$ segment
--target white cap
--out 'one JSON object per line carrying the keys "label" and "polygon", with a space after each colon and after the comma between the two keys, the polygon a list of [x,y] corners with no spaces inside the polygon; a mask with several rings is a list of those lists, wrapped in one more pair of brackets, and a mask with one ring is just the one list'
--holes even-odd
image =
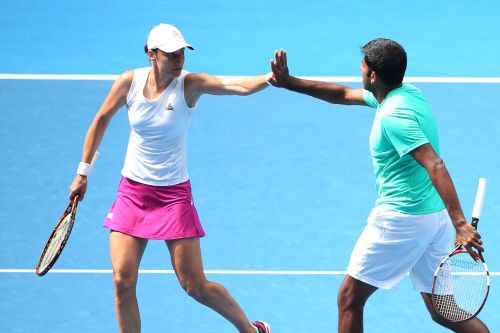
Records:
{"label": "white cap", "polygon": [[181,33],[177,28],[173,26],[168,24],[162,23],[153,28],[150,32],[148,37],[147,44],[148,50],[159,49],[165,52],[170,53],[174,52],[182,48],[186,47],[194,51],[194,47],[187,43]]}

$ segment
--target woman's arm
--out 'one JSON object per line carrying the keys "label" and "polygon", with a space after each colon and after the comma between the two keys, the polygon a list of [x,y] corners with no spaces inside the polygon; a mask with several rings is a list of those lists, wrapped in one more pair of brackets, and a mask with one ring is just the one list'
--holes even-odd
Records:
{"label": "woman's arm", "polygon": [[[114,83],[111,89],[93,120],[89,128],[85,137],[81,162],[90,164],[93,157],[104,135],[108,125],[112,118],[121,107],[125,105],[127,95],[131,85],[133,77],[133,71],[127,71],[120,76]],[[83,200],[87,186],[87,176],[77,175],[69,188],[70,192],[69,197],[71,200],[75,195],[79,194],[79,200]]]}
{"label": "woman's arm", "polygon": [[195,105],[200,96],[204,94],[219,95],[233,95],[246,96],[262,90],[268,86],[266,79],[266,75],[254,76],[232,79],[222,78],[208,74],[200,73],[201,74],[189,73],[185,79],[185,95],[187,104],[191,107]]}

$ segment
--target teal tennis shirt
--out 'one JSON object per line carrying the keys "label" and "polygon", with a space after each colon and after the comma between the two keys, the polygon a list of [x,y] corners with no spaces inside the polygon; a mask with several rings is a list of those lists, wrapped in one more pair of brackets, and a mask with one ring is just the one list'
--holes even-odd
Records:
{"label": "teal tennis shirt", "polygon": [[421,91],[413,85],[403,83],[402,87],[392,90],[380,104],[372,93],[365,89],[363,97],[368,106],[376,108],[376,112],[370,135],[370,148],[376,181],[376,188],[378,195],[376,205],[386,204],[391,205],[394,210],[407,214],[426,214],[440,211],[445,207],[439,195],[434,187],[426,170],[409,153],[423,144],[430,143],[438,155],[439,147],[437,128],[429,106]]}

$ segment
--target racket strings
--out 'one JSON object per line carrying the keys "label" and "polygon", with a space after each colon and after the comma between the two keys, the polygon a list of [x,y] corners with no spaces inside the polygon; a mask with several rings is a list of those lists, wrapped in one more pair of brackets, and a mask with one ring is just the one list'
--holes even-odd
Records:
{"label": "racket strings", "polygon": [[72,214],[70,213],[65,216],[65,218],[58,225],[56,230],[54,232],[41,259],[41,263],[39,269],[42,270],[49,266],[54,257],[56,256],[60,248],[60,246],[66,239],[68,234],[67,232],[71,225]]}
{"label": "racket strings", "polygon": [[452,321],[460,321],[468,319],[475,315],[482,305],[488,290],[488,276],[482,261],[474,261],[467,252],[450,257],[441,268],[436,278],[434,295],[435,309],[445,318]]}

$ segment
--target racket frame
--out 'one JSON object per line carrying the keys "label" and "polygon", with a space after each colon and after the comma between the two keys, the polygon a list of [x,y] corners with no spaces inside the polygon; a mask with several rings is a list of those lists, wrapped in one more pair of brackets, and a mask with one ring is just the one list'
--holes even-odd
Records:
{"label": "racket frame", "polygon": [[[467,321],[476,317],[480,312],[484,306],[488,297],[490,288],[490,273],[486,263],[485,262],[483,255],[479,252],[474,251],[474,255],[476,256],[476,260],[480,261],[483,265],[486,276],[486,289],[485,294],[483,300],[481,304],[475,312],[468,317],[463,319],[454,320],[444,317],[438,309],[437,300],[435,296],[436,283],[441,269],[449,259],[458,254],[470,254],[462,245],[458,245],[453,252],[446,256],[441,262],[434,274],[432,286],[432,292],[431,297],[432,301],[432,305],[436,313],[442,318],[449,322],[458,323]],[[477,221],[476,224],[477,227]]]}
{"label": "racket frame", "polygon": [[[60,219],[54,228],[45,245],[40,256],[36,266],[35,271],[38,276],[43,276],[50,270],[57,260],[62,252],[72,231],[75,219],[75,216],[79,200],[79,193],[69,202],[68,206]],[[60,245],[56,253],[53,258],[50,262],[44,269],[40,269],[40,266],[53,238],[54,238],[58,229],[61,224],[70,213],[71,215],[69,225],[63,240]],[[94,155],[91,162],[90,170],[89,175],[92,170],[96,162],[100,155],[99,151],[95,151]]]}
{"label": "racket frame", "polygon": [[[76,195],[70,202],[67,207],[65,211],[54,228],[52,232],[47,240],[37,263],[35,271],[38,276],[43,276],[50,270],[57,260],[62,252],[72,231],[75,219],[75,216],[79,200],[78,201],[79,195]],[[56,253],[49,263],[45,268],[41,269],[41,265],[43,261],[45,255],[50,246],[51,242],[56,234],[60,225],[62,224],[65,219],[70,213],[71,215],[68,228],[64,236],[63,240],[59,246]]]}
{"label": "racket frame", "polygon": [[[467,318],[455,320],[447,318],[439,311],[435,294],[436,284],[440,271],[447,261],[455,255],[463,253],[471,254],[459,243],[452,252],[443,259],[435,271],[433,279],[431,297],[433,309],[440,317],[449,322],[463,322],[475,318],[483,308],[489,295],[490,283],[490,273],[483,256],[481,252],[472,250],[476,261],[481,261],[483,265],[486,276],[486,289],[484,297],[481,304],[476,311]],[[482,209],[487,186],[487,179],[481,177],[479,180],[478,188],[472,214],[472,218],[471,225],[477,230],[478,224]]]}

